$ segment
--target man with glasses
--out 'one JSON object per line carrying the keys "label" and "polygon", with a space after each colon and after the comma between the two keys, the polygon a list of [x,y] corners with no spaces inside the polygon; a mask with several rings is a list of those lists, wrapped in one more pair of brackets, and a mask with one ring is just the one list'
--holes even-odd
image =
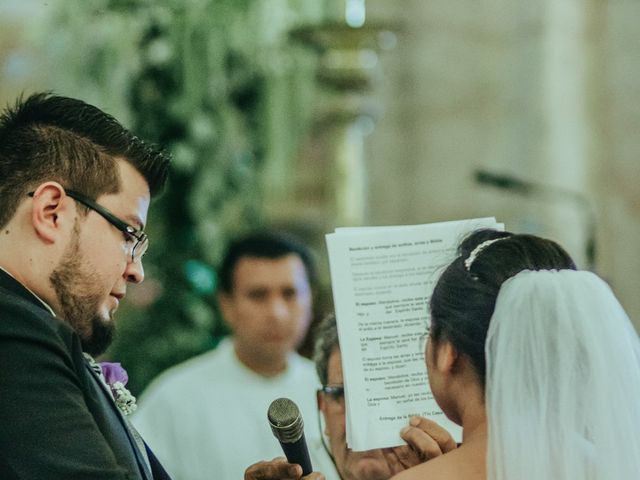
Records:
{"label": "man with glasses", "polygon": [[144,229],[151,197],[163,187],[168,170],[168,157],[137,138],[112,117],[80,100],[40,93],[21,100],[0,115],[0,314],[0,479],[166,479],[167,474],[124,417],[92,356],[103,353],[111,341],[115,330],[114,315],[130,284],[143,282],[142,257],[149,245]]}
{"label": "man with glasses", "polygon": [[[402,438],[407,442],[406,446],[356,452],[349,449],[346,443],[346,423],[342,364],[335,317],[330,315],[321,322],[316,332],[316,340],[314,356],[316,367],[322,386],[317,395],[319,417],[324,423],[323,430],[327,437],[325,447],[332,458],[342,480],[387,480],[397,473],[456,448],[455,442],[446,430],[426,418],[414,417],[409,425],[401,432]],[[291,465],[281,460],[267,461],[250,466],[245,473],[245,480],[299,480],[301,474],[300,467]],[[317,472],[303,478],[310,480],[323,478]]]}

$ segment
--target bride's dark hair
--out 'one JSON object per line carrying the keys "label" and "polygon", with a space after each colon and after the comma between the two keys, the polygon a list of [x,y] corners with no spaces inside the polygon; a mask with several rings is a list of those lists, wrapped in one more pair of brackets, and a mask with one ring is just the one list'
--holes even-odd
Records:
{"label": "bride's dark hair", "polygon": [[[549,270],[576,269],[574,262],[566,251],[554,241],[527,234],[517,234],[489,229],[475,231],[463,240],[458,248],[456,259],[444,270],[435,287],[430,302],[431,325],[430,336],[435,343],[444,338],[451,342],[458,351],[469,358],[484,386],[486,373],[485,346],[490,319],[493,314],[498,293],[503,282],[524,270]],[[476,247],[484,242],[495,239],[500,239],[475,252]],[[473,258],[469,258],[472,252],[476,253]]]}

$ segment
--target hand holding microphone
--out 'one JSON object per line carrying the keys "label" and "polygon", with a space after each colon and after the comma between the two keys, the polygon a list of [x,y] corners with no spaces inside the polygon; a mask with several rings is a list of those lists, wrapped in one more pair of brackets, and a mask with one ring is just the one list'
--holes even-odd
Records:
{"label": "hand holding microphone", "polygon": [[262,461],[250,466],[245,472],[244,480],[326,480],[322,473],[314,472],[306,476],[302,477],[302,469],[299,465],[288,463],[284,457],[280,457],[269,461]]}
{"label": "hand holding microphone", "polygon": [[301,465],[303,471],[303,475],[307,475],[312,472],[312,468],[306,443],[303,429],[304,425],[302,417],[296,404],[291,400],[287,398],[278,398],[271,403],[267,414],[268,420],[274,435],[280,443],[289,463]]}
{"label": "hand holding microphone", "polygon": [[303,421],[299,410],[294,402],[286,398],[279,398],[272,402],[267,413],[268,420],[274,435],[278,440],[287,458],[277,458],[270,461],[264,461],[251,465],[245,472],[244,480],[326,480],[321,473],[313,472],[303,430]]}

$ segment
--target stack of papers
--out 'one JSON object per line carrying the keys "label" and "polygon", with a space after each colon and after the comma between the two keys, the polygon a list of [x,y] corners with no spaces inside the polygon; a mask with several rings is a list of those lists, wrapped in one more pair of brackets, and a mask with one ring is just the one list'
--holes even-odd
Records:
{"label": "stack of papers", "polygon": [[407,226],[338,228],[334,233],[326,235],[334,301],[343,366],[345,388],[348,446],[355,451],[404,445],[399,433],[413,415],[420,415],[435,421],[449,431],[457,442],[461,441],[461,428],[446,418],[433,398],[429,388],[424,353],[429,323],[428,303],[440,273],[454,259],[457,246],[472,231],[482,228],[505,229],[493,218],[477,219]]}

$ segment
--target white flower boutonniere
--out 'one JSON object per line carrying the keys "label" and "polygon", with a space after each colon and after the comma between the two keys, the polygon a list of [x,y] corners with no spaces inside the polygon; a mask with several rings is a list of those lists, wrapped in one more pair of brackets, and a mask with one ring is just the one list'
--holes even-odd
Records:
{"label": "white flower boutonniere", "polygon": [[109,387],[117,407],[121,410],[124,415],[129,415],[135,411],[137,407],[136,403],[136,399],[125,386],[128,381],[128,376],[126,372],[119,363],[101,362],[99,364],[106,383]]}

